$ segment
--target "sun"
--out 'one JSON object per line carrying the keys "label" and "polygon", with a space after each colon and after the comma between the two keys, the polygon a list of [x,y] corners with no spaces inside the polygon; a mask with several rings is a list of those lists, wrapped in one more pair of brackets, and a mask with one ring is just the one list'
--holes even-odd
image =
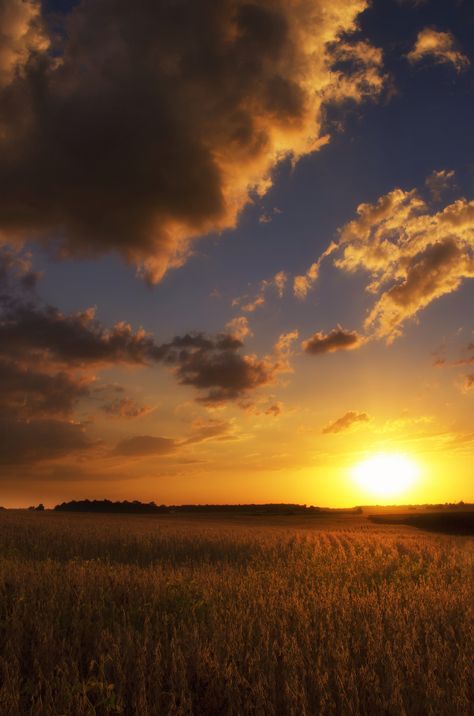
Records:
{"label": "sun", "polygon": [[407,491],[417,480],[420,474],[420,467],[413,459],[404,454],[392,453],[378,453],[355,465],[351,470],[352,478],[363,491],[373,496],[386,498],[400,495]]}

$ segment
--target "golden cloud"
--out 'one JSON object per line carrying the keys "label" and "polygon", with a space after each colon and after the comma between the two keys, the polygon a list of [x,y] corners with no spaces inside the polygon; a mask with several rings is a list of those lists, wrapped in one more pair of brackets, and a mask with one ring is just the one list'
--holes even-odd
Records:
{"label": "golden cloud", "polygon": [[[322,259],[335,254],[333,262],[336,267],[348,273],[363,271],[370,277],[365,290],[377,297],[365,320],[366,338],[351,333],[355,338],[347,343],[348,348],[357,347],[367,340],[380,337],[390,342],[402,333],[405,322],[416,317],[418,313],[437,299],[458,289],[465,279],[474,277],[474,201],[461,198],[437,211],[430,208],[416,189],[409,191],[396,188],[372,204],[362,203],[356,209],[357,217],[339,229],[339,240],[331,243],[326,250],[310,267],[306,273],[294,278],[294,292],[302,299],[318,276]],[[304,351],[311,353],[326,352],[327,347],[345,347],[346,331],[339,327],[326,335],[318,333],[303,343]],[[426,186],[439,202],[443,190],[452,179],[454,172],[441,170],[429,175]]]}
{"label": "golden cloud", "polygon": [[401,334],[403,324],[435,300],[458,289],[464,279],[474,277],[474,201],[460,199],[437,212],[431,212],[416,190],[406,191],[395,189],[372,205],[364,204],[357,208],[358,218],[344,226],[340,233],[341,256],[334,262],[341,270],[352,272],[362,269],[370,275],[368,291],[379,295],[365,322],[366,329],[376,338],[386,338],[389,342]]}
{"label": "golden cloud", "polygon": [[455,39],[451,32],[447,31],[438,31],[432,28],[427,27],[420,31],[418,35],[414,46],[411,51],[407,54],[407,59],[412,63],[418,62],[426,58],[430,58],[439,63],[452,64],[458,72],[467,67],[470,63],[468,58],[457,48],[457,44]]}

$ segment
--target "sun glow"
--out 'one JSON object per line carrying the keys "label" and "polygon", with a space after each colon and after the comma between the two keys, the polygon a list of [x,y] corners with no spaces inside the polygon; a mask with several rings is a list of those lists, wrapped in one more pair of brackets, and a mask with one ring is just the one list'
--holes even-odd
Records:
{"label": "sun glow", "polygon": [[361,489],[366,493],[376,497],[390,497],[402,494],[408,490],[417,480],[420,474],[420,466],[411,458],[402,454],[378,453],[355,465],[351,471],[352,478]]}

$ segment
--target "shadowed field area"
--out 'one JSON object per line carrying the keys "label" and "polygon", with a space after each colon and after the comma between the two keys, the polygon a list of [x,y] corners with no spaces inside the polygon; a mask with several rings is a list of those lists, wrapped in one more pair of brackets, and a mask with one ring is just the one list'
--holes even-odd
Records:
{"label": "shadowed field area", "polygon": [[474,511],[456,512],[433,512],[425,514],[398,514],[370,515],[369,518],[372,522],[379,524],[402,524],[412,526],[429,531],[457,535],[474,535]]}
{"label": "shadowed field area", "polygon": [[0,513],[0,714],[295,714],[470,714],[473,700],[473,539],[417,532],[401,524],[377,525],[360,516],[323,517],[313,521],[297,517],[233,518],[37,513],[7,511]]}

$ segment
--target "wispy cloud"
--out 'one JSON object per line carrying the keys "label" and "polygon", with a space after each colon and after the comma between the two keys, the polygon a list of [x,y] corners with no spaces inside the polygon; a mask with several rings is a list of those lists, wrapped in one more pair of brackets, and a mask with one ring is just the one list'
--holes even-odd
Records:
{"label": "wispy cloud", "polygon": [[348,411],[341,417],[327,424],[322,430],[322,434],[338,433],[346,431],[355,425],[370,422],[370,416],[365,412]]}
{"label": "wispy cloud", "polygon": [[296,275],[293,279],[293,292],[296,298],[303,300],[305,298],[319,277],[320,267],[323,260],[334,252],[337,248],[337,243],[332,242],[319,258],[314,262],[311,265],[303,275]]}
{"label": "wispy cloud", "polygon": [[265,306],[270,291],[279,298],[283,298],[288,280],[288,274],[283,270],[276,273],[272,278],[262,280],[259,284],[256,294],[252,297],[247,294],[233,299],[232,304],[233,307],[240,307],[241,310],[247,313],[253,313],[256,309]]}

